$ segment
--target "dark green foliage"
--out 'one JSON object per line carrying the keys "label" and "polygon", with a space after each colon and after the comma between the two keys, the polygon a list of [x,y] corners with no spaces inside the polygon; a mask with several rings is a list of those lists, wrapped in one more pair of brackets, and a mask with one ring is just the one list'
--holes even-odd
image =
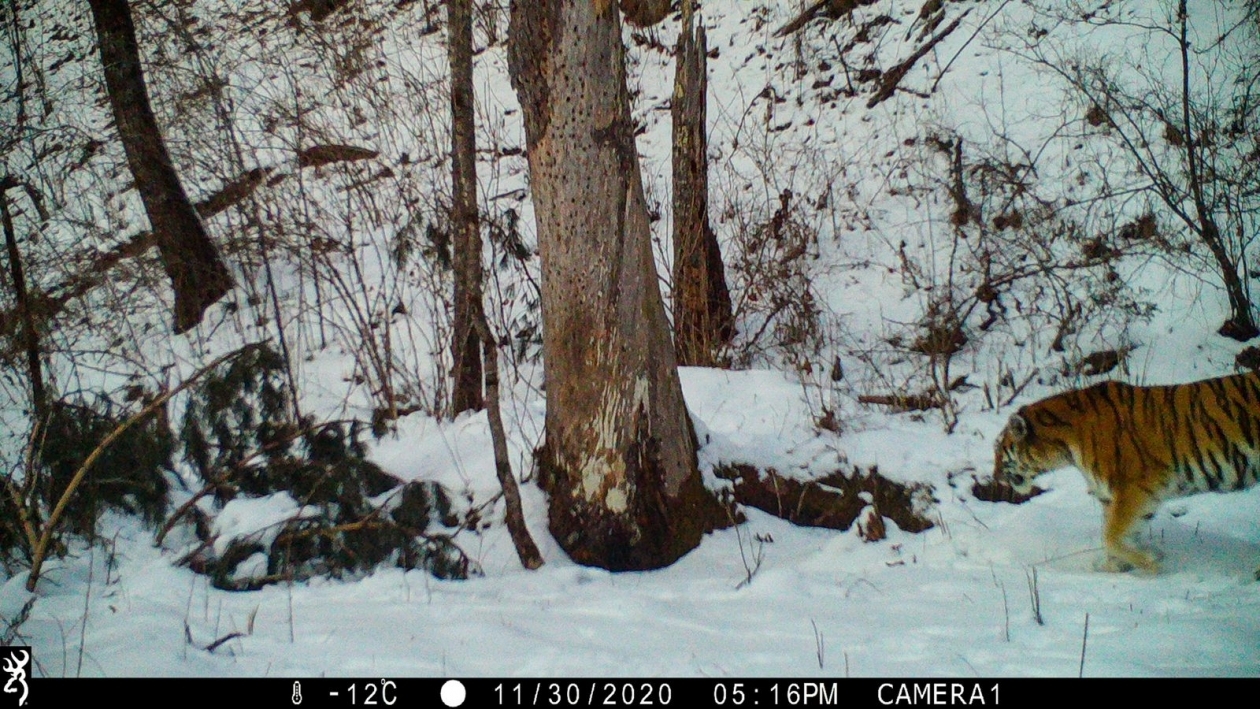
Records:
{"label": "dark green foliage", "polygon": [[[94,536],[96,520],[103,506],[142,517],[148,525],[155,526],[162,521],[168,506],[169,483],[164,472],[170,469],[174,441],[164,416],[159,414],[135,423],[101,453],[70,500],[64,517],[70,531],[90,538]],[[100,396],[95,403],[62,400],[51,404],[47,423],[43,430],[38,455],[41,500],[47,509],[52,509],[64,494],[68,484],[87,458],[107,436],[119,427],[132,414],[114,404],[107,396]]]}
{"label": "dark green foliage", "polygon": [[[203,386],[192,394],[180,431],[184,458],[214,490],[218,506],[240,497],[260,498],[286,492],[302,509],[302,513],[274,528],[236,538],[216,555],[211,523],[203,518],[195,527],[203,546],[185,560],[194,569],[210,576],[217,587],[232,590],[251,590],[276,581],[362,573],[388,561],[408,569],[422,568],[442,578],[467,578],[470,562],[447,536],[426,531],[436,522],[454,528],[459,522],[444,491],[434,483],[403,483],[366,459],[359,423],[295,421],[281,356],[262,346],[233,361],[223,372],[210,375]],[[238,573],[238,565],[260,552],[267,556],[265,573]]]}
{"label": "dark green foliage", "polygon": [[412,530],[421,531],[434,522],[449,527],[458,526],[459,522],[452,509],[451,501],[443,488],[435,483],[429,482],[410,482],[403,487],[390,514],[391,518],[399,525]]}
{"label": "dark green foliage", "polygon": [[425,569],[437,578],[449,580],[461,580],[478,574],[475,568],[470,568],[470,561],[448,535],[430,535],[426,537],[416,539],[404,555],[399,557],[398,566],[408,569]]}
{"label": "dark green foliage", "polygon": [[216,558],[211,557],[198,559],[196,563],[189,564],[193,570],[210,576],[213,584],[217,588],[233,590],[254,590],[265,585],[269,581],[262,579],[252,579],[245,583],[234,580],[232,575],[237,566],[256,553],[267,552],[260,542],[241,539],[230,545]]}
{"label": "dark green foliage", "polygon": [[435,483],[413,481],[403,486],[395,504],[388,513],[394,524],[408,533],[408,544],[401,550],[396,562],[399,567],[407,569],[424,569],[441,579],[463,579],[477,572],[470,568],[470,562],[449,536],[441,534],[421,534],[420,532],[434,523],[456,528],[461,523],[453,511],[451,501],[443,488]]}
{"label": "dark green foliage", "polygon": [[299,431],[294,422],[287,385],[284,381],[285,362],[279,354],[268,347],[259,346],[234,359],[222,372],[209,375],[204,383],[194,391],[188,403],[180,433],[184,459],[208,482],[217,482],[219,476],[235,472],[248,461],[260,456],[259,464],[287,455]]}
{"label": "dark green foliage", "polygon": [[[323,518],[305,519],[290,522],[272,545],[268,568],[268,576],[305,578],[316,575],[339,576],[348,571],[366,570],[391,561],[400,568],[427,570],[442,579],[465,579],[471,573],[469,560],[448,535],[425,533],[431,524],[440,521],[437,516],[441,508],[449,509],[449,501],[440,486],[430,483],[408,483],[397,490],[399,503],[390,510],[375,508],[355,522],[348,522],[336,529],[330,529]],[[447,521],[456,523],[452,515]]]}
{"label": "dark green foliage", "polygon": [[[405,483],[392,478],[395,492],[383,506],[373,505],[362,496],[362,471],[376,470],[367,477],[388,476],[363,460],[360,466],[346,467],[324,479],[343,478],[335,499],[321,503],[311,498],[307,503],[319,508],[319,514],[304,514],[288,521],[270,543],[263,542],[261,533],[235,538],[217,558],[209,554],[211,539],[207,533],[202,550],[187,561],[192,568],[211,577],[215,586],[228,590],[252,590],[277,581],[301,580],[317,576],[340,578],[369,570],[387,562],[406,569],[424,569],[441,579],[463,579],[477,572],[449,535],[426,531],[435,523],[457,526],[459,521],[443,488],[433,483]],[[260,552],[268,557],[265,575],[237,574],[237,565]],[[335,486],[320,484],[315,489],[321,493],[333,491]]]}

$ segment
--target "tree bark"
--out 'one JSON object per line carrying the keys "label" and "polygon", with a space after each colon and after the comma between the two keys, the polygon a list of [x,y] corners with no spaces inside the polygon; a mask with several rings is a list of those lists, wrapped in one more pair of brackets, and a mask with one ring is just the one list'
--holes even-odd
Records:
{"label": "tree bark", "polygon": [[619,12],[600,12],[592,0],[513,0],[509,42],[509,72],[522,105],[542,267],[542,302],[547,403],[545,445],[539,453],[540,478],[550,497],[550,529],[559,543],[576,562],[616,570],[655,569],[669,564],[699,544],[701,536],[725,516],[701,482],[696,464],[694,435],[683,399],[650,245],[650,230],[630,115]]}
{"label": "tree bark", "polygon": [[151,224],[165,269],[172,283],[175,309],[174,331],[181,334],[199,324],[207,308],[226,294],[233,284],[230,274],[182,187],[160,132],[148,99],[132,17],[126,0],[89,0],[94,19],[109,100],[129,165]]}
{"label": "tree bark", "polygon": [[[648,27],[663,21],[668,14],[671,6],[671,0],[620,0],[619,4],[622,13],[627,22],[638,27]],[[597,5],[602,4],[609,4],[612,0],[596,0]]]}
{"label": "tree bark", "polygon": [[[471,24],[473,0],[448,0],[448,54],[451,71],[453,221],[454,240],[453,257],[455,276],[454,372],[453,413],[487,408],[497,475],[505,500],[505,521],[522,566],[532,570],[541,567],[544,561],[525,524],[518,484],[511,468],[499,401],[498,344],[493,336],[484,312],[481,261],[481,243],[476,196],[475,150]],[[483,393],[483,347],[486,360],[484,367],[485,397]]]}
{"label": "tree bark", "polygon": [[[493,337],[486,320],[483,316],[476,324],[477,333],[482,338],[486,356],[486,392],[487,416],[490,425],[496,472],[505,501],[505,522],[521,563],[526,569],[535,570],[543,565],[544,561],[525,524],[519,488],[510,464],[505,431],[501,416],[498,364],[498,344]],[[449,0],[456,3],[461,0]]]}
{"label": "tree bark", "polygon": [[47,399],[42,370],[41,344],[31,309],[29,292],[27,287],[15,228],[9,208],[7,190],[18,184],[7,175],[0,179],[0,225],[3,229],[10,277],[16,306],[14,311],[20,315],[22,326],[22,345],[27,357],[28,376],[30,381],[33,418],[37,425],[43,425],[47,418]]}
{"label": "tree bark", "polygon": [[1230,305],[1231,316],[1218,330],[1219,334],[1240,341],[1247,341],[1256,337],[1260,332],[1253,315],[1253,306],[1245,284],[1239,274],[1239,260],[1230,256],[1215,219],[1204,195],[1203,183],[1206,179],[1200,168],[1199,134],[1192,122],[1191,108],[1190,79],[1187,1],[1180,0],[1178,7],[1179,41],[1182,74],[1181,91],[1181,108],[1186,139],[1187,177],[1190,192],[1198,220],[1198,233],[1209,249],[1217,263],[1223,279]]}
{"label": "tree bark", "polygon": [[453,236],[454,312],[452,351],[453,365],[452,416],[468,410],[479,410],[484,407],[481,342],[474,323],[484,315],[481,293],[481,243],[477,208],[472,53],[472,0],[449,0],[448,5],[448,55],[451,71],[450,89],[452,120],[452,185],[453,191],[451,215]]}
{"label": "tree bark", "polygon": [[673,306],[675,341],[679,363],[684,365],[715,366],[719,349],[730,341],[734,334],[733,312],[719,247],[708,217],[708,202],[706,112],[707,88],[706,63],[706,39],[704,29],[694,30],[693,0],[683,0],[682,27],[676,51],[676,75],[671,110],[673,129],[673,150],[672,154],[674,225]]}

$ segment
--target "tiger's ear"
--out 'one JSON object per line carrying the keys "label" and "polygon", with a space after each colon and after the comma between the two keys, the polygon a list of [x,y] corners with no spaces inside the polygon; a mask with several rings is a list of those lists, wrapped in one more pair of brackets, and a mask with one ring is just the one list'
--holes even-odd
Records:
{"label": "tiger's ear", "polygon": [[1028,438],[1030,430],[1030,426],[1027,420],[1023,415],[1017,413],[1012,415],[1009,421],[1008,426],[1012,434],[1017,441],[1022,441]]}

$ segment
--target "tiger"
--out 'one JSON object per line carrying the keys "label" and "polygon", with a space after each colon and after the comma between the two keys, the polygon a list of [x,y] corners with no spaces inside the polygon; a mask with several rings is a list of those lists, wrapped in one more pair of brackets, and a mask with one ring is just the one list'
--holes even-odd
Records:
{"label": "tiger", "polygon": [[1037,475],[1073,465],[1083,473],[1092,494],[1103,503],[1102,541],[1106,556],[1097,567],[1102,571],[1121,572],[1136,568],[1153,575],[1160,571],[1155,555],[1134,546],[1128,538],[1139,520],[1151,518],[1163,500],[1199,493],[1236,491],[1255,486],[1260,480],[1260,373],[1251,372],[1187,383],[1161,386],[1139,386],[1113,381],[1061,393],[1022,407],[1013,414],[995,442],[994,480],[1008,484],[1019,494],[1030,494]]}

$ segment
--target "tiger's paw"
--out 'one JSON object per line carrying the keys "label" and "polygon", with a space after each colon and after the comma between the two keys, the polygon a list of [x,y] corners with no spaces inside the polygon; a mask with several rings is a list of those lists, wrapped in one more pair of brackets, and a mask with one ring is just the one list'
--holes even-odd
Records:
{"label": "tiger's paw", "polygon": [[1120,573],[1137,570],[1150,575],[1156,575],[1161,571],[1156,555],[1147,552],[1135,550],[1126,550],[1124,557],[1108,554],[1094,565],[1097,570],[1110,573]]}
{"label": "tiger's paw", "polygon": [[1095,561],[1094,568],[1097,571],[1109,573],[1122,573],[1130,571],[1134,568],[1132,564],[1110,556],[1105,556]]}

